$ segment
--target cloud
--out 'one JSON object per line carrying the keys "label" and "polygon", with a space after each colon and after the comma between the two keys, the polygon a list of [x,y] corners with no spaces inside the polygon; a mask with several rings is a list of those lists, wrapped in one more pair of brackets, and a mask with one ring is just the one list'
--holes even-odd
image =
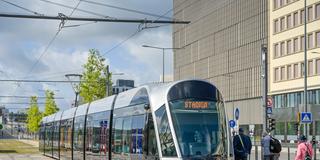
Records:
{"label": "cloud", "polygon": [[[89,48],[94,48],[99,50],[103,54],[108,50],[121,42],[138,29],[139,24],[117,23],[97,23],[82,25],[75,27],[63,28],[46,53],[39,59],[45,48],[58,30],[60,21],[1,18],[0,25],[0,73],[1,79],[20,79],[27,78],[32,79],[55,80],[64,80],[65,73],[81,73],[82,66],[86,61]],[[160,74],[162,74],[162,60],[161,51],[158,51],[141,47],[142,44],[153,45],[163,47],[171,47],[171,27],[161,27],[154,29],[144,30],[120,46],[105,55],[106,63],[111,65],[111,71],[126,73],[122,76],[113,76],[114,80],[118,78],[132,79],[135,80],[137,85],[153,81],[159,81]],[[33,95],[44,96],[44,92],[38,91],[46,89],[59,90],[55,95],[66,99],[57,101],[58,105],[63,108],[68,108],[74,99],[74,93],[70,84],[38,83],[21,83],[17,85],[16,83],[4,83],[0,82],[0,95]],[[105,2],[111,5],[134,9],[161,15],[172,8],[172,0],[146,0],[142,1],[130,0],[118,0]],[[56,15],[59,13],[70,14],[71,10],[56,6],[37,0],[22,1],[20,0],[12,0],[11,2],[32,10],[49,15]],[[118,18],[156,19],[154,17],[123,11],[113,9],[81,2],[79,8]],[[2,2],[1,1],[0,6],[1,12],[31,14],[20,9]],[[172,51],[166,51],[166,74],[172,73]],[[62,3],[66,5],[75,6],[78,1],[70,0],[50,0],[58,3]],[[96,17],[75,10],[74,16],[91,17]],[[65,25],[82,24],[86,24],[86,22],[75,22],[67,21]],[[0,102],[13,102],[19,100],[7,99],[0,99]],[[31,73],[30,69],[37,63]],[[171,16],[172,12],[165,16]]]}

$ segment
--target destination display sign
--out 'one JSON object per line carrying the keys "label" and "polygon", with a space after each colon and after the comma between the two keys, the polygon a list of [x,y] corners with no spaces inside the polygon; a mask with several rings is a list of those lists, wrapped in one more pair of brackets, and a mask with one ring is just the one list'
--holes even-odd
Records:
{"label": "destination display sign", "polygon": [[185,101],[185,109],[208,109],[209,107],[209,102],[197,101]]}

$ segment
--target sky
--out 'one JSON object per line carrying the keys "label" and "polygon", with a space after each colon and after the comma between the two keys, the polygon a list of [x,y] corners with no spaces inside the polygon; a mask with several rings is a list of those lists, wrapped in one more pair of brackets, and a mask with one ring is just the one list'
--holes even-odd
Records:
{"label": "sky", "polygon": [[[127,38],[137,31],[142,26],[138,24],[99,22],[98,23],[86,22],[66,21],[64,26],[50,45],[48,45],[58,31],[60,22],[59,20],[44,20],[5,18],[0,17],[0,79],[60,80],[67,80],[64,74],[77,73],[81,74],[83,70],[83,64],[86,63],[89,49],[97,49],[106,60],[106,64],[110,65],[111,72],[116,73],[123,73],[123,75],[114,75],[112,80],[121,79],[131,79],[135,81],[135,85],[137,86],[147,83],[159,81],[162,73],[162,50],[146,48],[140,46],[147,45],[162,47],[172,47],[172,25],[152,24],[149,26],[158,26],[142,30],[129,39]],[[51,16],[57,16],[59,12],[67,16],[101,18],[102,16],[123,19],[147,19],[154,20],[159,18],[159,17],[130,12],[94,4],[85,1],[71,0],[0,0],[0,13],[27,14],[29,15],[35,13]],[[30,99],[6,98],[1,97],[2,96],[44,96],[44,90],[49,89],[54,91],[56,97],[64,97],[56,100],[58,107],[62,110],[70,108],[75,96],[75,95],[70,83],[30,83],[0,82],[0,99],[0,104],[15,111],[28,106],[27,104],[9,104],[12,103],[28,103]],[[119,7],[132,9],[164,16],[168,18],[172,17],[172,0],[89,0]],[[173,75],[173,56],[172,51],[166,49],[165,58],[165,75]],[[96,13],[95,15],[76,10],[72,13],[73,9],[79,3],[77,9],[80,9]],[[49,2],[59,3],[73,8],[68,8],[55,5]],[[44,105],[40,104],[40,109],[44,110]],[[44,102],[44,99],[39,99],[39,103]],[[161,20],[169,20],[162,17]],[[76,27],[71,27],[75,25],[79,25]],[[22,7],[26,9],[18,8]]]}

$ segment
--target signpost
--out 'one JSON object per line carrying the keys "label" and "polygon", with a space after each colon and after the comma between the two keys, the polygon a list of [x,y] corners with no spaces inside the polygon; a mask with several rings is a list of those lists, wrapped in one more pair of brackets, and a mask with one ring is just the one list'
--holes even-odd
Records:
{"label": "signpost", "polygon": [[301,123],[312,123],[312,113],[310,112],[301,112],[301,117],[300,115],[301,119]]}
{"label": "signpost", "polygon": [[239,110],[239,108],[236,108],[235,111],[235,119],[238,120],[239,118],[239,113],[240,115]]}
{"label": "signpost", "polygon": [[232,128],[234,128],[236,124],[237,123],[233,120],[230,120],[229,122],[229,126]]}

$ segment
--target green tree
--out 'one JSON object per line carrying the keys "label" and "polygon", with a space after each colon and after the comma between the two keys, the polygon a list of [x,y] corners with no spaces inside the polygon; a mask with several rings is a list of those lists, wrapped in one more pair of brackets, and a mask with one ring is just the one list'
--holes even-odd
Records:
{"label": "green tree", "polygon": [[27,127],[30,132],[34,133],[38,131],[40,127],[40,122],[42,118],[42,114],[39,110],[39,108],[37,102],[37,98],[36,96],[32,96],[30,100],[30,107],[27,112]]}
{"label": "green tree", "polygon": [[90,49],[87,62],[83,65],[84,69],[82,80],[83,81],[85,81],[80,84],[80,96],[82,96],[84,100],[84,103],[90,102],[95,100],[100,99],[106,96],[106,87],[108,81],[109,87],[109,93],[111,93],[112,87],[111,78],[111,74],[108,70],[106,65],[105,64],[105,59],[100,55],[99,51],[94,49]]}
{"label": "green tree", "polygon": [[55,113],[59,111],[59,109],[56,104],[54,99],[54,95],[53,91],[47,90],[46,89],[45,96],[46,94],[45,106],[45,110],[43,114],[43,116],[47,116]]}

